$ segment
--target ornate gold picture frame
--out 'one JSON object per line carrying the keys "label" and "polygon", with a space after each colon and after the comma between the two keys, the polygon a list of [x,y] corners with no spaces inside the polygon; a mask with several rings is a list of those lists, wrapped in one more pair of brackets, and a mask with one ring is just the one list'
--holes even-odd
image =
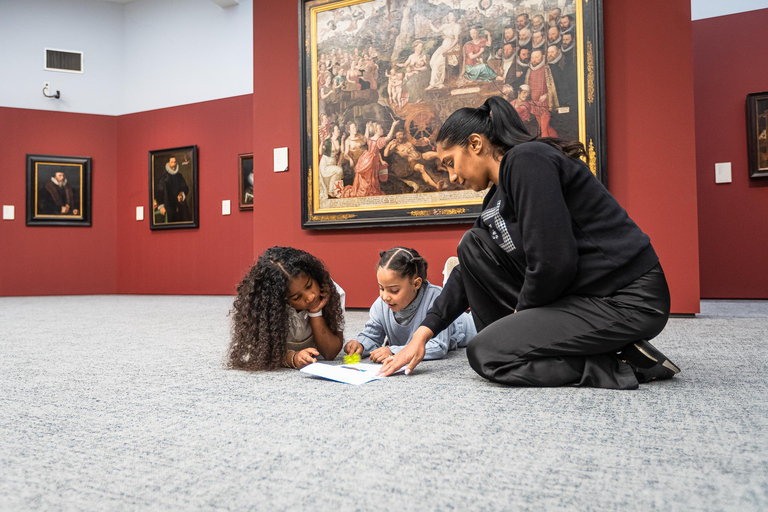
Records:
{"label": "ornate gold picture frame", "polygon": [[533,6],[526,0],[300,0],[302,115],[302,227],[307,228],[351,227],[421,223],[452,223],[472,221],[480,211],[484,192],[475,192],[451,182],[436,156],[434,140],[443,121],[457,108],[480,105],[490,95],[503,95],[510,101],[532,133],[583,142],[590,156],[589,165],[595,175],[605,183],[605,148],[604,87],[602,67],[602,12],[600,0],[554,0]]}

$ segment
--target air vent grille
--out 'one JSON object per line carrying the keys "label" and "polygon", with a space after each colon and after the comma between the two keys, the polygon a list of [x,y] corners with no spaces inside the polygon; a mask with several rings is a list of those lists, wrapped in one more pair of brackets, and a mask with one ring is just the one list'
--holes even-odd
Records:
{"label": "air vent grille", "polygon": [[83,73],[83,53],[70,51],[50,49],[45,49],[45,70],[72,72],[79,73]]}

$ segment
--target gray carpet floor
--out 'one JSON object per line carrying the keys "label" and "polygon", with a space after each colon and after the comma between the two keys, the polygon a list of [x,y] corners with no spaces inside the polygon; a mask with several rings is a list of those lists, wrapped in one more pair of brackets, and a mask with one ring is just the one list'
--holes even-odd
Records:
{"label": "gray carpet floor", "polygon": [[[223,356],[228,342],[230,297],[152,296],[65,297],[0,298],[0,510],[575,510],[712,510],[755,511],[768,509],[768,301],[705,301],[697,318],[673,318],[654,344],[682,367],[683,373],[671,381],[643,385],[636,392],[579,388],[508,388],[486,382],[469,369],[464,350],[452,352],[445,360],[422,363],[414,373],[356,387],[317,379],[292,370],[255,374],[223,369]],[[348,313],[345,335],[352,338],[367,318],[367,311]]]}

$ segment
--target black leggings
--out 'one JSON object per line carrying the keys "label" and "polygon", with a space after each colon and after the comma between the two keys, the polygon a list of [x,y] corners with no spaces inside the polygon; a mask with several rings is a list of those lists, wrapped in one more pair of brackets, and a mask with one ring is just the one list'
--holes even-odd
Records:
{"label": "black leggings", "polygon": [[544,386],[577,385],[616,389],[636,389],[638,382],[629,366],[612,355],[632,342],[655,337],[665,327],[670,311],[669,289],[662,269],[659,264],[627,286],[606,297],[569,295],[543,307],[529,309],[513,314],[521,284],[517,273],[507,271],[512,261],[483,229],[473,228],[465,234],[458,248],[462,280],[478,331],[467,347],[467,354],[471,367],[481,376],[491,381],[507,385]]}

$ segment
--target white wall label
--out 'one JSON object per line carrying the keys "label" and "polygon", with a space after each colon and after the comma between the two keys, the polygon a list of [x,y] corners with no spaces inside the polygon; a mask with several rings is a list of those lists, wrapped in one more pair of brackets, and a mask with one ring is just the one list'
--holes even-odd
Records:
{"label": "white wall label", "polygon": [[222,200],[222,215],[230,215],[231,213],[231,200]]}
{"label": "white wall label", "polygon": [[144,219],[144,211],[143,206],[137,206],[136,209],[136,220],[139,221],[143,221]]}
{"label": "white wall label", "polygon": [[288,170],[288,147],[283,147],[281,148],[274,148],[274,172],[282,172]]}
{"label": "white wall label", "polygon": [[3,205],[3,220],[14,220],[15,218],[15,206],[13,205]]}
{"label": "white wall label", "polygon": [[715,183],[732,183],[732,173],[731,162],[727,162],[725,163],[715,163]]}

